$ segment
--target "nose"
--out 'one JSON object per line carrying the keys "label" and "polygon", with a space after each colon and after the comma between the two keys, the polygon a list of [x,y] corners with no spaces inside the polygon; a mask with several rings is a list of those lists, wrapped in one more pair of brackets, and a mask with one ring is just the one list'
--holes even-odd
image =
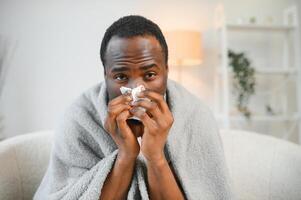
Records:
{"label": "nose", "polygon": [[137,80],[138,79],[134,80],[133,80],[128,83],[128,87],[130,88],[134,88],[139,86],[142,85],[145,87],[146,87],[145,83],[143,83],[145,82],[139,79]]}

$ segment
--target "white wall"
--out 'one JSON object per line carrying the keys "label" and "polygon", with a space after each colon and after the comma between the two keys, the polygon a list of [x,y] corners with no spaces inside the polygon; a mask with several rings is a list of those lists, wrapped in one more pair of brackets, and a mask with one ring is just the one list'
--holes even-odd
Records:
{"label": "white wall", "polygon": [[[192,29],[204,31],[204,49],[208,54],[202,67],[202,74],[199,68],[192,69],[191,77],[186,80],[186,85],[193,85],[191,91],[210,100],[210,95],[203,95],[211,92],[208,88],[210,77],[205,74],[210,72],[213,61],[210,52],[214,49],[211,45],[213,39],[211,31],[212,26],[213,10],[217,1],[201,1],[197,0],[181,1],[165,1],[153,0],[141,1],[137,0],[129,1],[116,0],[106,1],[71,1],[63,0],[59,1],[35,0],[1,0],[0,5],[0,34],[9,36],[12,41],[17,40],[18,46],[11,61],[1,102],[1,111],[5,118],[4,123],[5,127],[4,134],[8,137],[32,131],[43,129],[52,129],[57,123],[60,116],[66,107],[83,91],[98,82],[103,80],[103,71],[99,56],[99,48],[102,36],[106,28],[114,21],[123,15],[132,14],[140,14],[150,18],[159,24],[163,30],[176,29]],[[209,81],[199,82],[201,76]]]}
{"label": "white wall", "polygon": [[[25,1],[17,0],[1,0],[0,5],[0,34],[9,36],[12,41],[17,40],[18,45],[11,63],[1,101],[1,112],[5,118],[4,124],[5,128],[4,133],[8,137],[32,131],[43,129],[52,129],[57,123],[62,112],[81,92],[98,82],[103,80],[102,66],[99,57],[99,46],[105,29],[114,21],[120,17],[129,14],[141,14],[153,20],[160,25],[163,30],[180,29],[191,29],[203,31],[204,53],[204,63],[200,66],[186,68],[182,84],[187,87],[195,94],[203,99],[213,108],[212,71],[218,62],[217,46],[216,41],[218,35],[213,29],[214,9],[220,0],[189,0],[185,1],[177,0],[151,0],[141,1],[137,0],[127,1],[117,0],[105,1],[82,1],[56,0],[52,1],[42,0],[29,0]],[[278,13],[284,8],[293,3],[298,0],[224,0],[228,21],[234,20],[239,16],[251,17],[256,14],[259,18],[268,15],[279,16]],[[175,75],[172,71],[171,78]]]}

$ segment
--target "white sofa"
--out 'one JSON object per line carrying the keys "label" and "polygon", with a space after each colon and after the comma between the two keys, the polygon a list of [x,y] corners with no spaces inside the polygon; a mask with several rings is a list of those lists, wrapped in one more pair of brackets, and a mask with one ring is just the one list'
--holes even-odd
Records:
{"label": "white sofa", "polygon": [[[226,159],[229,169],[234,191],[238,199],[247,200],[266,200],[270,199],[275,200],[301,200],[301,147],[297,145],[267,136],[249,132],[234,130],[222,130],[221,133],[225,151]],[[52,131],[43,131],[23,135],[6,140],[0,143],[0,200],[6,200],[31,199],[40,182],[47,167],[52,143]]]}

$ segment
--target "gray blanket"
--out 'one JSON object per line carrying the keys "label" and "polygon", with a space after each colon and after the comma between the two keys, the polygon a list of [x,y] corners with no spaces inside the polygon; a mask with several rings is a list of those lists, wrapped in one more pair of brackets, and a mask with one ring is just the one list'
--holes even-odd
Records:
{"label": "gray blanket", "polygon": [[[82,94],[66,111],[55,133],[54,144],[48,169],[34,197],[37,200],[53,199],[74,200],[78,199],[89,200],[98,200],[106,178],[113,166],[118,150],[116,145],[108,133],[107,134],[103,127],[107,111],[107,96],[105,83],[103,82],[91,88]],[[216,199],[216,200],[231,199],[231,194],[230,190],[227,170],[221,141],[215,120],[210,110],[198,99],[182,87],[169,79],[167,87],[167,101],[174,118],[174,122],[170,131],[165,147],[165,153],[173,168],[185,195],[186,199],[193,200]],[[149,199],[147,184],[147,170],[145,161],[140,153],[137,159],[135,170],[128,194],[128,199]]]}

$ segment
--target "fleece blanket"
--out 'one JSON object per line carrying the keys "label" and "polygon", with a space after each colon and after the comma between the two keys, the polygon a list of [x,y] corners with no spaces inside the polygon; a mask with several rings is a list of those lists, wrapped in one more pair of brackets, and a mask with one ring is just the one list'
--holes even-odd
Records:
{"label": "fleece blanket", "polygon": [[[34,197],[35,200],[75,200],[79,199],[88,200],[98,200],[107,176],[112,168],[118,152],[118,148],[111,137],[104,129],[104,123],[107,112],[107,95],[105,82],[101,82],[83,93],[75,101],[65,112],[55,132],[54,141],[49,165],[45,175]],[[223,149],[216,122],[209,108],[204,105],[200,100],[174,81],[168,80],[166,95],[166,100],[174,118],[174,122],[170,130],[165,147],[165,154],[174,169],[176,177],[179,181],[180,186],[183,190],[185,198],[189,200],[202,200],[213,199],[220,200],[232,198]],[[147,184],[147,170],[146,163],[141,153],[137,158],[134,174],[127,197],[128,200],[149,199]]]}

